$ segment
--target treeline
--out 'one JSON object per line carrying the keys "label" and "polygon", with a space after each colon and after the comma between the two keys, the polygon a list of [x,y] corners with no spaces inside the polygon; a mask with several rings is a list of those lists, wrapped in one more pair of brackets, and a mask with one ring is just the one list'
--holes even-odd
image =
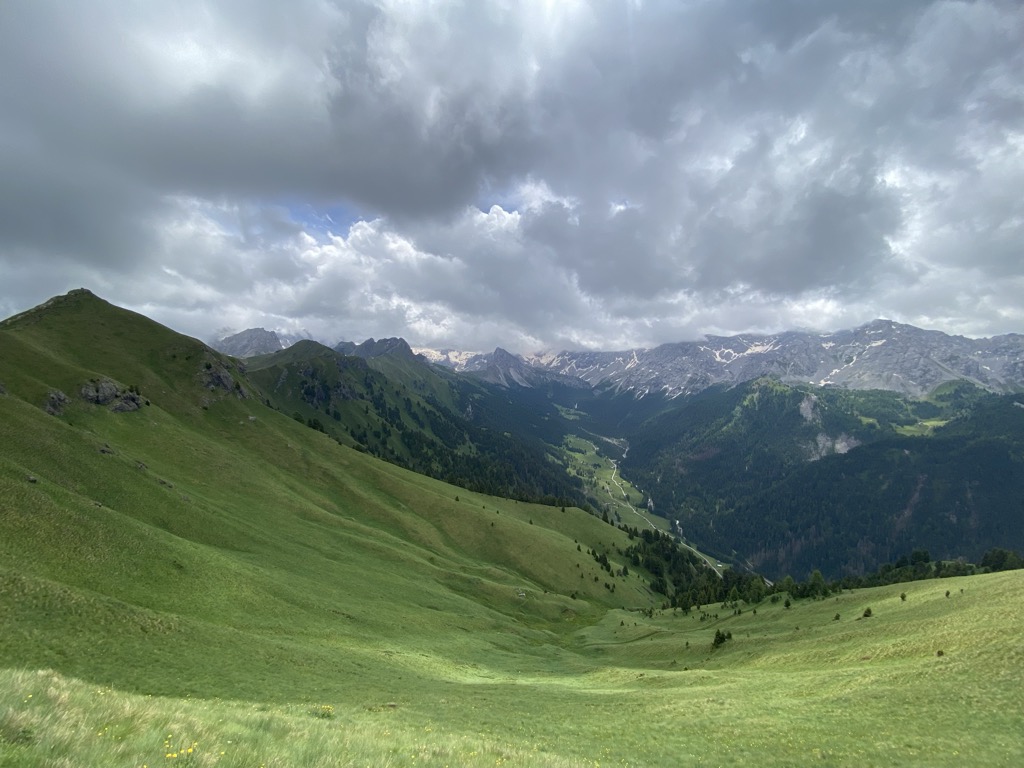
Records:
{"label": "treeline", "polygon": [[950,561],[932,560],[928,551],[924,549],[916,549],[908,556],[904,556],[892,563],[883,564],[875,573],[859,577],[846,577],[838,581],[837,585],[843,588],[862,588],[929,579],[971,575],[1024,568],[1024,560],[1016,551],[1000,548],[992,548],[985,553],[977,564],[956,560]]}
{"label": "treeline", "polygon": [[[821,598],[849,589],[872,587],[926,579],[945,578],[1024,568],[1024,558],[1013,550],[993,548],[986,552],[978,564],[957,560],[933,560],[927,550],[917,549],[891,563],[882,564],[874,573],[828,581],[817,569],[805,580],[799,582],[788,576],[775,583],[769,583],[759,574],[728,568],[720,576],[700,558],[667,532],[619,525],[620,529],[626,532],[631,543],[626,549],[619,549],[618,554],[636,569],[641,568],[649,573],[651,590],[666,597],[664,607],[686,610],[718,602],[739,611],[739,601],[754,605],[767,598],[777,602],[784,594],[794,598]],[[610,568],[606,556],[594,552],[595,561]]]}
{"label": "treeline", "polygon": [[[491,411],[507,409],[493,406],[494,397],[482,399],[492,401],[490,409],[478,402],[472,420],[440,400],[436,393],[449,394],[456,402],[462,395],[446,382],[411,378],[408,382],[389,379],[387,375],[368,366],[364,360],[317,349],[309,359],[285,362],[251,372],[271,399],[267,403],[293,415],[296,420],[341,442],[394,464],[481,493],[558,506],[587,506],[581,479],[571,476],[540,439],[492,427]],[[511,414],[503,413],[504,418],[511,421]]]}
{"label": "treeline", "polygon": [[631,544],[619,553],[632,567],[645,569],[652,576],[649,585],[651,590],[666,597],[666,606],[685,610],[715,602],[734,601],[760,602],[769,591],[765,581],[760,575],[728,569],[720,576],[693,552],[685,548],[670,534],[650,529],[639,529],[620,524],[620,529],[626,532]]}
{"label": "treeline", "polygon": [[792,598],[814,598],[825,597],[843,590],[874,587],[924,580],[965,576],[1024,568],[1024,559],[1015,551],[1002,548],[993,548],[987,551],[977,564],[961,560],[932,560],[928,550],[919,548],[891,563],[882,564],[875,572],[860,576],[848,576],[828,582],[816,569],[806,581],[798,582],[787,576],[772,587],[772,593],[788,593]]}

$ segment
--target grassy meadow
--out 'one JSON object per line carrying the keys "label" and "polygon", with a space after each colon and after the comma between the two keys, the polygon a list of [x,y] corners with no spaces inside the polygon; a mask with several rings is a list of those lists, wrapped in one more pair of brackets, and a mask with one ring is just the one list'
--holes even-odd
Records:
{"label": "grassy meadow", "polygon": [[[269,766],[926,765],[1017,765],[1024,761],[1023,571],[847,592],[825,599],[664,612],[639,573],[612,578],[587,552],[606,552],[617,568],[626,534],[579,510],[526,504],[474,494],[371,459],[267,407],[240,368],[197,343],[88,296],[74,295],[0,328],[0,766]],[[149,405],[118,414],[75,396],[84,382],[101,377],[137,387]],[[43,410],[55,389],[69,396],[57,416]],[[733,637],[713,650],[716,630]]]}
{"label": "grassy meadow", "polygon": [[[511,669],[509,655],[488,653],[454,633],[438,633],[451,644],[449,653],[366,651],[353,670],[284,698],[274,689],[230,700],[202,695],[164,696],[145,694],[145,665],[135,667],[138,685],[117,687],[48,670],[5,669],[0,675],[0,765],[353,765],[807,765],[1018,765],[1022,758],[1022,650],[1012,622],[1019,626],[1021,574],[1010,573],[904,585],[905,603],[896,587],[847,593],[835,599],[760,606],[719,620],[665,613],[647,619],[634,612],[608,611],[595,623],[570,629],[551,639],[551,646],[520,650],[523,670]],[[714,628],[731,631],[733,639],[711,651]],[[227,662],[244,648],[206,649]],[[860,618],[866,606],[874,609],[871,619]]]}

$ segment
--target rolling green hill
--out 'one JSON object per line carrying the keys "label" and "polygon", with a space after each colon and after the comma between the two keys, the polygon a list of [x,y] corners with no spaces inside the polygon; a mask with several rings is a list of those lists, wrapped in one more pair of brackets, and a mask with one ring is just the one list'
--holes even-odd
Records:
{"label": "rolling green hill", "polygon": [[[619,575],[627,534],[584,512],[485,496],[427,478],[348,447],[266,405],[267,391],[228,357],[81,291],[0,324],[0,766],[81,766],[728,765],[1015,764],[1024,759],[1021,625],[1024,573],[1010,572],[846,592],[834,598],[662,611],[641,570]],[[595,552],[608,553],[611,573],[597,564]]]}

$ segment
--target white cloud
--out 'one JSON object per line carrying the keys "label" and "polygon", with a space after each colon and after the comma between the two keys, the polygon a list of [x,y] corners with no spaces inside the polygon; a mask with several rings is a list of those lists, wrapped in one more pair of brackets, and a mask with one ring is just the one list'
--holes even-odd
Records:
{"label": "white cloud", "polygon": [[751,0],[711,4],[366,2],[91,4],[87,11],[43,0],[0,6],[0,68],[20,75],[0,83],[0,312],[12,313],[79,284],[206,339],[214,329],[252,325],[308,330],[327,340],[402,335],[416,343],[468,348],[647,345],[714,333],[851,326],[882,316],[972,335],[1022,330],[1019,297],[1024,277],[1024,86],[1024,9],[1016,2],[762,3]]}

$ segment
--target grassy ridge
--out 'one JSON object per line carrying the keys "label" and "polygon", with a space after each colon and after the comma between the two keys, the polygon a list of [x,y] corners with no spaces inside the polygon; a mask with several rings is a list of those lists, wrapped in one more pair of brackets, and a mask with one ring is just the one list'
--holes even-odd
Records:
{"label": "grassy ridge", "polygon": [[[640,575],[611,579],[586,552],[626,545],[622,532],[582,512],[496,499],[455,488],[358,453],[262,405],[250,380],[201,345],[87,296],[75,295],[0,331],[0,546],[0,766],[590,765],[1001,764],[1020,763],[1023,724],[1020,571],[859,591],[827,600],[730,608],[704,606],[705,615],[658,611]],[[151,405],[119,414],[75,397],[83,381],[99,376],[137,385]],[[57,387],[71,397],[59,417],[43,412],[46,394]],[[729,631],[734,638],[712,651],[714,631]],[[224,378],[211,389],[207,361]],[[115,341],[96,330],[102,320]]]}

